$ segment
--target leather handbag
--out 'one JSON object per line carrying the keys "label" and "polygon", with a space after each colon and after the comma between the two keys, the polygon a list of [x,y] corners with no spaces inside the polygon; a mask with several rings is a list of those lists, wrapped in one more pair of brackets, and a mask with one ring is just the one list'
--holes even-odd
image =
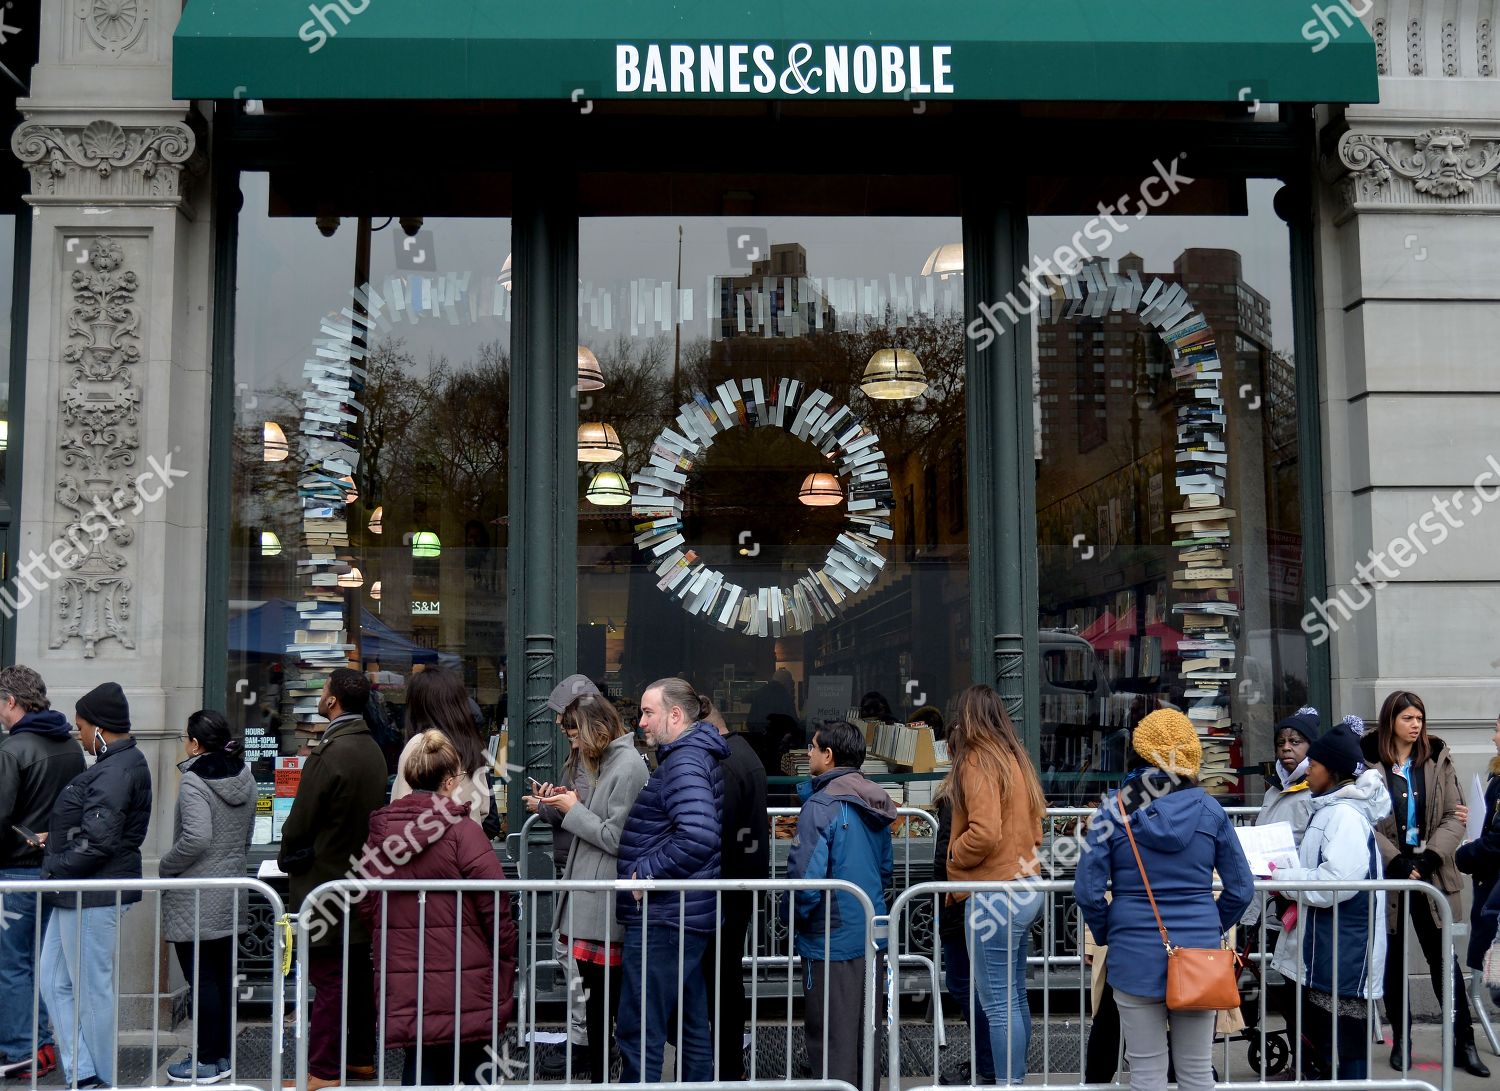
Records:
{"label": "leather handbag", "polygon": [[1158,909],[1129,821],[1117,796],[1117,806],[1166,950],[1167,962],[1165,1004],[1170,1011],[1220,1011],[1239,1008],[1242,1004],[1238,988],[1239,965],[1236,955],[1225,947],[1214,949],[1193,949],[1172,945]]}

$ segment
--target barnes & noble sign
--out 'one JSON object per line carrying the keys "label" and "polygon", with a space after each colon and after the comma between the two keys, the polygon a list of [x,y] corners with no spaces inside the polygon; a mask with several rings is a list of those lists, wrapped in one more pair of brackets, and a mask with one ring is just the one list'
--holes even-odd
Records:
{"label": "barnes & noble sign", "polygon": [[788,46],[763,43],[727,44],[645,43],[615,45],[615,92],[623,96],[767,96],[893,97],[954,96],[950,45],[870,44],[814,45],[802,41]]}

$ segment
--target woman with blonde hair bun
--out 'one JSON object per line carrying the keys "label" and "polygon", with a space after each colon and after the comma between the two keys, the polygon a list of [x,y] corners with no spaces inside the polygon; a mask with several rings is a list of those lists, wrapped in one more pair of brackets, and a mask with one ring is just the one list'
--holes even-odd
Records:
{"label": "woman with blonde hair bun", "polygon": [[371,928],[377,1009],[385,1012],[384,1045],[405,1048],[404,1085],[446,1086],[478,1083],[494,1029],[502,1036],[514,1012],[516,933],[501,885],[506,879],[493,847],[459,796],[471,773],[447,733],[433,728],[414,737],[404,753],[402,772],[411,792],[372,813],[362,869],[369,878],[401,880],[483,880],[493,884],[496,893],[382,892],[377,883],[359,905]]}

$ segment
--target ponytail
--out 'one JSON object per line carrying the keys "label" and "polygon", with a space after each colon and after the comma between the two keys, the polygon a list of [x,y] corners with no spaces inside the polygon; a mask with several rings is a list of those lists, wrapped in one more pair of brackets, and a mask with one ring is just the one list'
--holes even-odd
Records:
{"label": "ponytail", "polygon": [[700,695],[689,682],[679,677],[666,677],[658,680],[646,688],[650,690],[656,690],[661,693],[663,702],[668,708],[674,706],[680,708],[687,719],[692,722],[706,721],[712,713],[713,707],[709,699]]}

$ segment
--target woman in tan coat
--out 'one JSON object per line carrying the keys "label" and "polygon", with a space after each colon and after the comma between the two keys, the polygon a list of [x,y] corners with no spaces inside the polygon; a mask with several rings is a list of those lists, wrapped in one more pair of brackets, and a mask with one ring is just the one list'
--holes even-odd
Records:
{"label": "woman in tan coat", "polygon": [[[1418,694],[1397,690],[1383,701],[1376,732],[1362,739],[1366,764],[1383,772],[1392,802],[1392,813],[1374,827],[1387,878],[1426,881],[1446,895],[1455,921],[1461,919],[1462,880],[1454,859],[1466,831],[1458,809],[1464,804],[1450,751],[1442,740],[1427,733],[1425,707]],[[1440,949],[1440,929],[1428,898],[1415,894],[1392,894],[1388,900],[1387,921],[1391,934],[1385,966],[1384,997],[1395,1040],[1390,1065],[1399,1071],[1411,1067],[1410,1020],[1406,951],[1408,918],[1423,951],[1437,992],[1441,997],[1446,974]],[[1490,1076],[1475,1047],[1471,1010],[1462,989],[1454,1001],[1454,1062],[1475,1076]],[[1465,980],[1454,959],[1453,981]]]}
{"label": "woman in tan coat", "polygon": [[[952,765],[942,791],[952,805],[952,831],[946,863],[949,881],[1011,881],[1035,876],[1040,870],[1038,854],[1046,805],[1039,780],[996,691],[985,684],[967,688],[958,698],[955,720],[947,735]],[[966,921],[973,980],[988,1021],[997,1082],[1024,1083],[1031,1025],[1026,976],[1030,928],[1046,900],[1040,890],[1018,893],[979,893],[968,899]],[[968,895],[949,895],[960,902]]]}

